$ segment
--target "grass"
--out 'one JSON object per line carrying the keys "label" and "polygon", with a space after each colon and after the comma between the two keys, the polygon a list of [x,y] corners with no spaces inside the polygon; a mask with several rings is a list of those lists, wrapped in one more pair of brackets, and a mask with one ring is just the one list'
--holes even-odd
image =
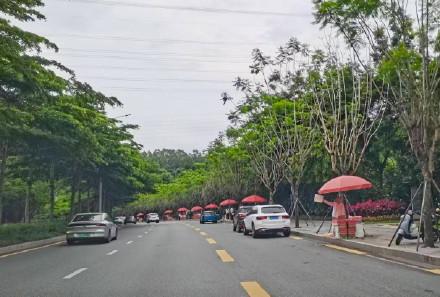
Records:
{"label": "grass", "polygon": [[0,225],[0,247],[31,241],[40,240],[49,238],[64,234],[65,232],[66,223],[63,221],[55,221],[53,222],[43,222],[27,224],[8,224]]}

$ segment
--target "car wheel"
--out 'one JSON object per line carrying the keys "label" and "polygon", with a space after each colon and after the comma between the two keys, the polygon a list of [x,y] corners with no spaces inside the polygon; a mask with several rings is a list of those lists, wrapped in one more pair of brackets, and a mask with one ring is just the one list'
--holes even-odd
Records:
{"label": "car wheel", "polygon": [[67,241],[66,239],[67,245],[73,245],[74,243],[75,242],[71,239],[67,239]]}
{"label": "car wheel", "polygon": [[116,228],[115,235],[113,239],[116,240],[117,240],[118,234],[118,228]]}
{"label": "car wheel", "polygon": [[158,219],[156,222],[157,223],[159,223]]}
{"label": "car wheel", "polygon": [[149,222],[151,221],[147,220],[147,224],[151,223]]}
{"label": "car wheel", "polygon": [[110,229],[106,238],[105,237],[105,242],[108,243],[112,240],[111,231]]}
{"label": "car wheel", "polygon": [[237,224],[237,232],[240,233],[242,232],[242,227],[241,229],[240,225]]}
{"label": "car wheel", "polygon": [[236,232],[237,231],[237,227],[234,223],[233,225],[233,231]]}
{"label": "car wheel", "polygon": [[289,237],[290,235],[290,231],[291,233],[290,229],[285,231],[284,230],[283,234],[285,237]]}
{"label": "car wheel", "polygon": [[245,235],[245,236],[249,234],[249,232],[246,227],[245,225],[243,231],[243,235]]}
{"label": "car wheel", "polygon": [[253,238],[257,238],[258,236],[256,231],[255,228],[254,224],[252,224],[252,236]]}

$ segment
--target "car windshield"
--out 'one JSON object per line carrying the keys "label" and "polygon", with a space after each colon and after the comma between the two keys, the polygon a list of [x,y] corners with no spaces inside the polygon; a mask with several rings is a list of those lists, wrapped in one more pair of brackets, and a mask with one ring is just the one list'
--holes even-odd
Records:
{"label": "car windshield", "polygon": [[202,214],[207,215],[212,215],[215,213],[211,211],[206,211]]}
{"label": "car windshield", "polygon": [[272,213],[284,213],[286,212],[284,208],[282,207],[274,206],[270,206],[272,207],[265,207],[261,208],[261,213],[267,214]]}
{"label": "car windshield", "polygon": [[81,214],[81,215],[74,216],[76,217],[71,221],[75,222],[84,221],[101,221],[103,217],[103,215],[101,214]]}
{"label": "car windshield", "polygon": [[158,214],[156,213],[151,213],[150,216],[158,216]]}
{"label": "car windshield", "polygon": [[246,213],[250,211],[252,208],[253,207],[242,207],[237,211],[241,213]]}

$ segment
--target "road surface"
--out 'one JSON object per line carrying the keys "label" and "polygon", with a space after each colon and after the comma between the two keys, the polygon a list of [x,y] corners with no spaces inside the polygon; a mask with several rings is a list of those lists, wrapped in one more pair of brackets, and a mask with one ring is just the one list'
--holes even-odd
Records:
{"label": "road surface", "polygon": [[372,296],[440,296],[440,275],[373,258],[351,251],[341,251],[317,241],[299,238],[269,237],[256,239],[233,232],[231,224],[202,224],[192,221],[127,226],[120,231],[118,240],[105,244],[84,244],[72,246],[61,244],[23,253],[0,258],[0,297],[27,296],[49,297],[54,296],[114,296],[207,297],[229,297],[250,296],[255,297],[280,296],[309,296],[313,297]]}

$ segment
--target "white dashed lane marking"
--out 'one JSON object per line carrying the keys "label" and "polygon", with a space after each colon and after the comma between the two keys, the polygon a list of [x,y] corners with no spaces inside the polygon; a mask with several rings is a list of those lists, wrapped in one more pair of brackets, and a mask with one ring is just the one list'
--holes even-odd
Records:
{"label": "white dashed lane marking", "polygon": [[128,245],[133,243],[133,241],[128,241],[126,244]]}
{"label": "white dashed lane marking", "polygon": [[88,269],[89,268],[82,268],[78,269],[70,274],[66,275],[63,279],[70,279],[74,277],[79,274]]}
{"label": "white dashed lane marking", "polygon": [[118,252],[118,250],[113,250],[110,252],[106,254],[108,255],[112,255]]}

